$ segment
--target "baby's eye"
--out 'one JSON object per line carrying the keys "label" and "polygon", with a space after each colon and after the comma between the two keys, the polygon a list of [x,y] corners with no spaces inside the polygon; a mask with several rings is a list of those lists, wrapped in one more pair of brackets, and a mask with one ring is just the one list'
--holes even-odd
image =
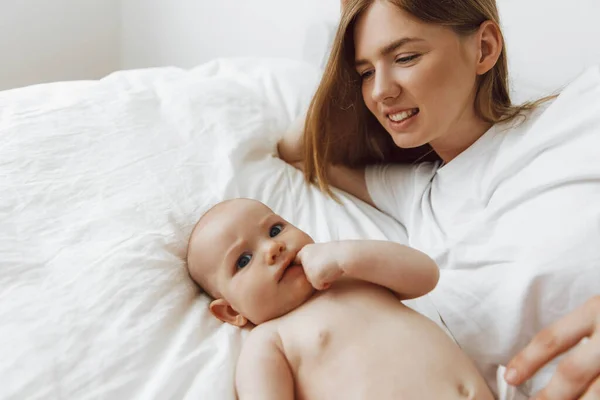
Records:
{"label": "baby's eye", "polygon": [[249,254],[243,254],[236,262],[236,268],[241,269],[245,267],[250,263],[252,256]]}
{"label": "baby's eye", "polygon": [[270,237],[274,237],[280,234],[283,229],[283,227],[281,224],[277,224],[270,228],[269,235]]}

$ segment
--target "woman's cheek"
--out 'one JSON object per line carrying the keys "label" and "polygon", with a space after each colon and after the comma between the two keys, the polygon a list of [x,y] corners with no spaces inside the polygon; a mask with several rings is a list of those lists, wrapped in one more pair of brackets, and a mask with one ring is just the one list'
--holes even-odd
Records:
{"label": "woman's cheek", "polygon": [[367,108],[375,117],[379,119],[377,104],[372,97],[372,85],[369,81],[362,84],[362,94],[363,100]]}

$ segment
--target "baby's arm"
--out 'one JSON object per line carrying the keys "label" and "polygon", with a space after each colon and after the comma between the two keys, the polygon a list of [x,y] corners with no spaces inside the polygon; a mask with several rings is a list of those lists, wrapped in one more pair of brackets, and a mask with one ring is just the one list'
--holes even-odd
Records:
{"label": "baby's arm", "polygon": [[279,337],[276,333],[269,329],[258,327],[253,330],[245,341],[236,369],[236,387],[238,399],[243,400],[249,399],[253,400],[286,399],[294,400],[294,386],[292,373],[281,347]]}
{"label": "baby's arm", "polygon": [[439,269],[433,260],[425,254],[417,250],[395,242],[370,240],[351,240],[316,244],[305,246],[298,255],[299,262],[303,265],[308,278],[317,289],[322,289],[341,276],[362,280],[386,287],[397,293],[401,299],[408,299],[418,297],[428,293],[436,286],[439,278]]}

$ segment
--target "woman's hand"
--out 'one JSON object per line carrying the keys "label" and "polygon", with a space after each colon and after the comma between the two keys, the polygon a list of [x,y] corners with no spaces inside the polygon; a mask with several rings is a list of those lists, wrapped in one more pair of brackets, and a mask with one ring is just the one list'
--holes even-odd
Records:
{"label": "woman's hand", "polygon": [[[579,308],[537,334],[529,344],[515,357],[508,364],[505,378],[509,384],[519,385],[530,378],[548,362],[568,350],[572,349],[565,357],[558,365],[555,373],[547,387],[537,393],[534,399],[558,400],[577,399],[585,400],[600,399],[600,296],[595,296]],[[588,340],[573,349],[584,337]]]}
{"label": "woman's hand", "polygon": [[303,165],[303,127],[304,119],[296,121],[293,125],[292,128],[287,131],[277,144],[277,148],[279,156],[282,160],[301,170]]}

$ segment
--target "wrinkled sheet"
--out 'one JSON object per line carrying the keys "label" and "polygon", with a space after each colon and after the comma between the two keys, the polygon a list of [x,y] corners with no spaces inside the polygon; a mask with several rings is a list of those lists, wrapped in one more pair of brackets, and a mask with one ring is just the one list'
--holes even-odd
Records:
{"label": "wrinkled sheet", "polygon": [[184,261],[188,236],[197,218],[213,203],[229,197],[253,197],[264,202],[319,241],[342,238],[388,239],[406,242],[404,227],[352,197],[342,196],[340,205],[304,183],[301,174],[275,157],[275,142],[305,110],[321,72],[302,62],[269,59],[219,59],[191,70],[164,68],[117,72],[99,81],[62,82],[0,92],[0,399],[234,399],[233,374],[236,359],[245,332],[218,322],[207,311],[208,300],[188,278]]}

